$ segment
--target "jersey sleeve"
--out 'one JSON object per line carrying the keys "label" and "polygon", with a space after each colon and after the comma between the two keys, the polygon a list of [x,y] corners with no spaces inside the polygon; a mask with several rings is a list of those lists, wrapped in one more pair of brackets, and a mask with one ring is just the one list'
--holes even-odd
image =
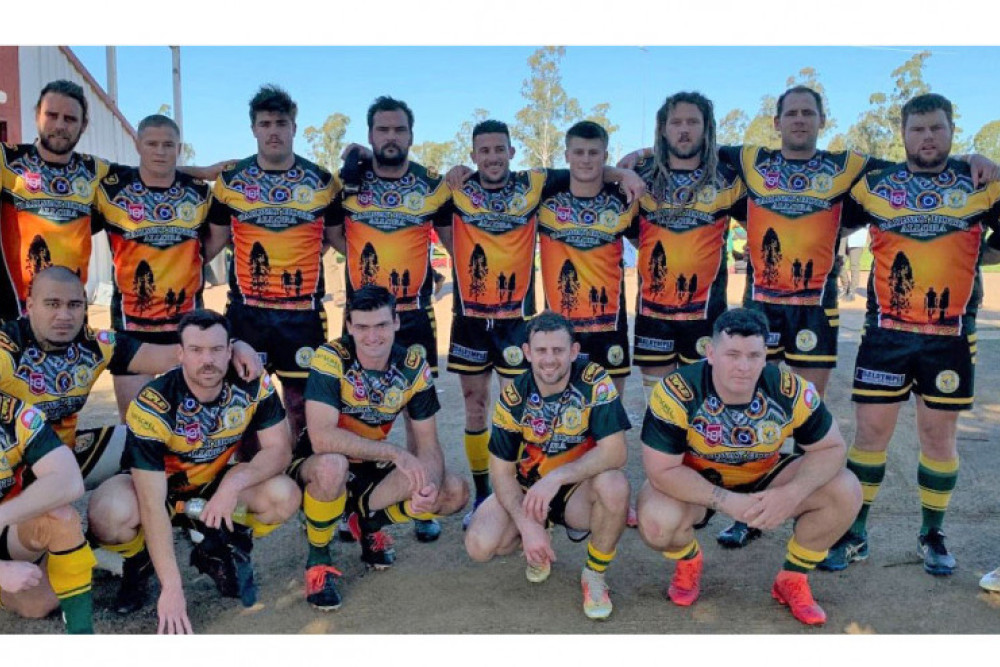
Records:
{"label": "jersey sleeve", "polygon": [[[143,343],[134,337],[124,332],[113,334],[113,350],[110,362],[108,368],[114,374],[126,374],[133,359],[138,352]],[[111,333],[109,332],[99,332],[102,333]]]}
{"label": "jersey sleeve", "polygon": [[593,390],[589,424],[591,433],[596,441],[609,435],[631,429],[631,424],[623,407],[622,402],[611,377],[602,371],[603,377],[598,376]]}
{"label": "jersey sleeve", "polygon": [[165,471],[165,457],[170,431],[168,426],[159,415],[170,409],[165,399],[153,388],[147,385],[129,406],[125,420],[127,429],[122,461],[122,469],[134,468],[151,471]]}
{"label": "jersey sleeve", "polygon": [[742,159],[743,145],[731,145],[729,146],[722,146],[718,147],[718,156],[720,161],[733,169],[743,178]]}
{"label": "jersey sleeve", "polygon": [[224,201],[224,185],[223,178],[220,176],[214,183],[211,192],[211,202],[208,214],[208,221],[212,224],[223,226],[231,226],[232,210]]}
{"label": "jersey sleeve", "polygon": [[279,423],[285,419],[286,413],[280,399],[268,374],[264,372],[259,379],[257,397],[258,405],[249,427],[253,432],[265,430]]}
{"label": "jersey sleeve", "polygon": [[[25,463],[30,467],[34,465],[49,453],[64,446],[52,428],[48,423],[43,412],[37,408],[26,404],[22,404],[15,427],[19,442],[25,443],[22,450]],[[6,397],[2,400],[16,400],[11,397]]]}
{"label": "jersey sleeve", "polygon": [[417,420],[427,419],[434,415],[441,409],[433,381],[433,376],[430,368],[425,359],[418,371],[418,376],[412,388],[413,392],[406,406],[407,412],[412,419]]}
{"label": "jersey sleeve", "polygon": [[686,406],[669,393],[662,380],[651,393],[647,410],[644,417],[641,435],[641,440],[643,444],[655,450],[668,454],[676,455],[685,453],[688,449],[687,444],[688,415]]}
{"label": "jersey sleeve", "polygon": [[456,211],[453,201],[450,197],[435,213],[433,217],[433,226],[436,228],[450,228],[452,225],[453,216]]}
{"label": "jersey sleeve", "polygon": [[522,394],[514,382],[506,386],[494,406],[490,438],[488,444],[488,450],[499,459],[510,462],[516,462],[520,449],[522,437],[519,421],[514,412],[523,400]]}
{"label": "jersey sleeve", "polygon": [[568,190],[570,183],[570,174],[568,169],[550,169],[545,169],[545,179],[542,190],[541,199],[543,200],[559,192]]}
{"label": "jersey sleeve", "polygon": [[342,407],[340,391],[340,385],[344,372],[342,358],[336,351],[324,345],[318,348],[313,356],[306,385],[304,396],[305,400],[313,400],[330,406],[340,411]]}
{"label": "jersey sleeve", "polygon": [[798,388],[792,409],[793,419],[793,435],[797,443],[804,447],[813,444],[824,438],[832,427],[833,419],[831,414],[821,399],[813,384],[797,376]]}
{"label": "jersey sleeve", "polygon": [[868,194],[867,182],[864,178],[851,188],[849,195],[843,199],[843,206],[841,214],[841,221],[842,227],[852,230],[865,226],[869,222],[867,213],[865,209],[865,205]]}

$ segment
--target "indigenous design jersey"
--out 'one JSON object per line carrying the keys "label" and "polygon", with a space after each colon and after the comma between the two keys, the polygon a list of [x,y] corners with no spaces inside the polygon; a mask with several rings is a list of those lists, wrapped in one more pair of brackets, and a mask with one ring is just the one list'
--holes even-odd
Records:
{"label": "indigenous design jersey", "polygon": [[868,291],[868,314],[881,328],[941,335],[962,334],[963,316],[975,316],[982,297],[982,280],[979,266],[987,226],[997,231],[1000,218],[1000,183],[991,183],[974,190],[968,164],[951,159],[940,174],[923,174],[910,172],[904,163],[870,174],[851,190],[852,199],[861,210],[859,223],[870,222],[871,248],[874,260]]}
{"label": "indigenous design jersey", "polygon": [[9,302],[10,289],[22,305],[34,276],[43,269],[53,265],[66,266],[80,275],[82,282],[86,283],[91,247],[91,208],[98,181],[106,176],[109,164],[90,155],[72,153],[68,164],[62,165],[44,161],[33,144],[5,144],[0,152],[0,178],[2,182],[2,195],[0,199],[0,234],[8,284],[0,288],[4,303],[0,310],[0,317],[12,320],[21,314],[13,302]]}
{"label": "indigenous design jersey", "polygon": [[647,193],[641,198],[638,225],[639,246],[637,264],[640,283],[639,314],[664,320],[703,320],[726,308],[727,270],[727,244],[730,215],[746,218],[746,190],[736,171],[721,162],[717,167],[715,182],[702,185],[696,193],[692,188],[702,176],[702,169],[691,171],[672,170],[666,178],[657,179],[656,160],[648,158],[637,166],[637,171],[646,183]]}
{"label": "indigenous design jersey", "polygon": [[367,439],[380,441],[387,437],[398,415],[405,407],[411,419],[420,420],[432,417],[440,408],[430,368],[424,356],[413,346],[409,350],[397,344],[393,345],[386,371],[363,369],[357,358],[353,341],[349,335],[318,347],[313,357],[305,393],[305,400],[312,400],[334,407],[339,413],[338,426]]}
{"label": "indigenous design jersey", "polygon": [[455,282],[458,287],[453,309],[457,315],[494,319],[523,318],[535,314],[534,287],[534,260],[538,207],[543,199],[569,187],[569,171],[536,169],[529,171],[511,172],[507,184],[499,189],[487,189],[481,183],[478,172],[469,179],[461,190],[453,193],[454,214],[452,220]]}
{"label": "indigenous design jersey", "polygon": [[842,205],[851,188],[865,172],[886,166],[890,163],[851,152],[834,152],[820,151],[810,160],[795,160],[784,158],[779,150],[750,146],[720,147],[720,158],[736,168],[748,191],[747,218],[747,287],[743,302],[754,301],[788,305],[806,305],[832,307],[836,305],[836,275],[832,272],[840,232]]}
{"label": "indigenous design jersey", "polygon": [[325,225],[330,225],[328,208],[340,190],[340,182],[329,172],[297,155],[293,167],[284,171],[269,171],[259,168],[256,154],[241,161],[214,181],[211,220],[215,224],[231,225],[234,251],[230,280],[231,299],[250,306],[288,310],[320,310],[325,289],[321,255]]}
{"label": "indigenous design jersey", "polygon": [[579,459],[596,446],[598,441],[609,435],[630,429],[631,425],[612,380],[599,364],[577,360],[572,364],[568,386],[560,394],[544,397],[540,394],[532,372],[523,373],[504,389],[494,407],[489,451],[502,460],[515,463],[517,479],[522,486],[529,487],[554,469]]}
{"label": "indigenous design jersey", "polygon": [[721,485],[729,488],[758,481],[779,461],[779,450],[786,438],[793,436],[799,444],[807,446],[821,440],[832,426],[832,417],[812,384],[798,376],[771,365],[765,366],[751,402],[745,405],[725,405],[716,393],[711,379],[711,367],[705,360],[670,374],[658,383],[651,394],[643,425],[641,440],[645,445],[667,454],[684,455],[684,464],[698,471],[712,471],[721,477]]}
{"label": "indigenous design jersey", "polygon": [[605,184],[598,196],[591,198],[574,197],[567,189],[544,200],[539,211],[542,280],[547,306],[571,320],[577,333],[615,331],[620,319],[626,316],[624,299],[623,238],[629,230],[638,207],[638,200],[628,205],[615,184]]}
{"label": "indigenous design jersey", "polygon": [[16,496],[35,479],[30,469],[46,455],[62,445],[51,428],[46,422],[44,412],[12,396],[0,392],[0,504]]}
{"label": "indigenous design jersey", "polygon": [[147,384],[129,407],[126,416],[127,435],[122,460],[122,468],[166,472],[169,496],[189,494],[216,479],[226,467],[246,432],[259,432],[280,423],[285,418],[285,412],[268,374],[264,373],[259,378],[245,382],[233,376],[227,376],[218,399],[204,404],[191,393],[184,379],[182,370],[179,366]]}
{"label": "indigenous design jersey", "polygon": [[113,257],[115,274],[112,304],[112,320],[115,330],[142,331],[174,331],[181,316],[202,305],[202,248],[200,235],[208,214],[210,201],[209,186],[204,182],[178,172],[174,184],[168,188],[145,186],[137,168],[113,167],[107,177],[99,183],[93,220],[107,232]]}
{"label": "indigenous design jersey", "polygon": [[78,414],[86,402],[91,390],[101,373],[109,368],[116,373],[125,373],[142,343],[127,335],[116,335],[113,331],[95,330],[85,326],[75,340],[62,350],[43,351],[34,336],[27,317],[5,323],[0,330],[0,390],[42,410],[61,441],[70,447],[74,446]]}
{"label": "indigenous design jersey", "polygon": [[346,278],[348,299],[356,289],[374,283],[389,289],[397,300],[397,311],[408,311],[430,307],[433,281],[430,262],[431,234],[432,226],[449,226],[451,191],[440,176],[411,161],[407,173],[399,179],[379,178],[371,169],[367,170],[357,193],[345,194],[341,202],[342,209],[337,219],[343,221],[346,241]]}

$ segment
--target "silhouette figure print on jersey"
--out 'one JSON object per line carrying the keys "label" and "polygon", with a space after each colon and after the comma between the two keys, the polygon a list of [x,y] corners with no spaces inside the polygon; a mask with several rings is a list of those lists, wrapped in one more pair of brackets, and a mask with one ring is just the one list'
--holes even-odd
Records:
{"label": "silhouette figure print on jersey", "polygon": [[663,293],[666,287],[666,279],[668,275],[667,260],[666,254],[663,245],[661,241],[657,241],[652,251],[648,266],[651,281],[650,286],[651,293],[657,296]]}
{"label": "silhouette figure print on jersey", "polygon": [[[359,265],[361,276],[361,286],[376,284],[376,280],[380,269],[377,252],[371,242],[367,242],[362,250],[359,260]],[[395,273],[395,268],[392,272]]]}
{"label": "silhouette figure print on jersey", "polygon": [[262,296],[267,286],[271,269],[269,262],[269,258],[262,244],[258,241],[253,244],[249,258],[251,281],[251,286],[253,290],[257,292],[258,296]]}
{"label": "silhouette figure print on jersey", "polygon": [[762,273],[762,278],[765,284],[772,285],[777,280],[779,273],[779,267],[783,258],[780,240],[777,234],[773,228],[768,228],[764,235],[762,245],[762,250],[764,258],[764,270]]}
{"label": "silhouette figure print on jersey", "polygon": [[[890,309],[897,318],[901,317],[903,311],[909,311],[910,295],[915,286],[915,281],[912,267],[907,256],[900,250],[896,255],[890,269],[888,281],[890,292]],[[945,296],[943,291],[939,300],[939,306],[944,307]]]}
{"label": "silhouette figure print on jersey", "polygon": [[156,291],[155,278],[152,270],[149,264],[146,260],[141,260],[138,265],[132,283],[132,290],[136,297],[136,308],[140,316],[150,307],[153,296]]}
{"label": "silhouette figure print on jersey", "polygon": [[486,292],[486,279],[489,272],[487,258],[485,251],[478,242],[474,247],[469,260],[468,269],[468,273],[470,280],[470,292],[476,301]]}
{"label": "silhouette figure print on jersey", "polygon": [[577,271],[571,260],[566,259],[560,271],[558,278],[558,288],[561,297],[560,306],[560,311],[569,314],[574,310],[579,300],[578,294],[581,286]]}

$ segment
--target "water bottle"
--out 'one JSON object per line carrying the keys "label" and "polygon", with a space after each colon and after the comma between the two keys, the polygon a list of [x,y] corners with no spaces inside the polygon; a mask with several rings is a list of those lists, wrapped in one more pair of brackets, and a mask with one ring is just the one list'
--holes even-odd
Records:
{"label": "water bottle", "polygon": [[[200,520],[207,502],[205,498],[194,498],[187,501],[176,501],[175,506],[176,512],[195,520]],[[242,502],[238,502],[231,516],[233,522],[244,525],[248,525],[250,513],[246,504]]]}

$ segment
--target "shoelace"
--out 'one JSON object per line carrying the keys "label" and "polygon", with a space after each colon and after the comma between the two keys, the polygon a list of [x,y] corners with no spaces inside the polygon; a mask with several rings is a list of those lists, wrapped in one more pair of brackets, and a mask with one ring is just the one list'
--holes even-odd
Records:
{"label": "shoelace", "polygon": [[317,565],[308,569],[306,573],[306,587],[309,594],[323,589],[325,584],[327,574],[332,574],[339,578],[343,574],[336,568],[330,565]]}
{"label": "shoelace", "polygon": [[678,561],[677,568],[675,574],[675,585],[679,588],[685,590],[691,590],[697,585],[698,577],[700,573],[700,569],[697,565],[695,559]]}
{"label": "shoelace", "polygon": [[783,592],[785,593],[789,603],[793,606],[799,607],[806,606],[815,606],[816,603],[812,595],[806,579],[797,577],[785,579],[782,585]]}
{"label": "shoelace", "polygon": [[372,550],[378,552],[385,551],[393,546],[394,542],[393,538],[383,531],[379,530],[369,536]]}
{"label": "shoelace", "polygon": [[609,599],[609,588],[603,577],[595,576],[584,576],[584,585],[586,588],[586,594],[589,599],[594,602],[600,602]]}

